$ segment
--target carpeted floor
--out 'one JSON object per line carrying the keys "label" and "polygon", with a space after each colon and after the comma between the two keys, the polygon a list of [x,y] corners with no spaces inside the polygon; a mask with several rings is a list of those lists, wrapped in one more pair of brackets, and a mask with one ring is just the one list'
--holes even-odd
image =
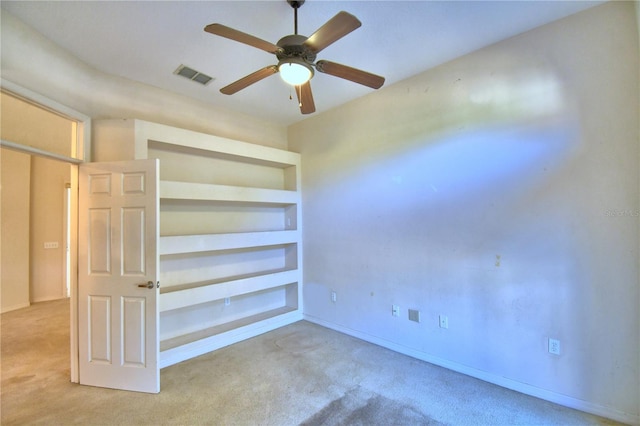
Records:
{"label": "carpeted floor", "polygon": [[161,373],[161,394],[152,395],[82,386],[69,383],[69,308],[67,300],[35,304],[28,308],[1,315],[2,350],[1,413],[1,425],[45,424],[50,425],[157,425],[168,424],[191,425],[464,425],[612,425],[616,423],[508,390],[408,357],[313,324],[303,321],[164,369]]}

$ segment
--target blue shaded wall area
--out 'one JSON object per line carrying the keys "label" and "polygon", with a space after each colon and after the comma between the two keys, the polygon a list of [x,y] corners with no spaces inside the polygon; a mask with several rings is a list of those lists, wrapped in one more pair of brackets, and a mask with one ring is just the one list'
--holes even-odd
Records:
{"label": "blue shaded wall area", "polygon": [[[466,373],[577,408],[632,422],[638,422],[640,322],[639,260],[640,222],[638,35],[633,3],[609,3],[493,45],[290,127],[288,144],[303,157],[304,311],[308,319]],[[560,340],[560,355],[548,353],[548,338]],[[408,309],[420,310],[420,323],[408,321]],[[449,328],[439,327],[439,315],[448,316]],[[391,316],[392,305],[400,305],[400,317]],[[331,302],[331,291],[337,292],[337,302]]]}

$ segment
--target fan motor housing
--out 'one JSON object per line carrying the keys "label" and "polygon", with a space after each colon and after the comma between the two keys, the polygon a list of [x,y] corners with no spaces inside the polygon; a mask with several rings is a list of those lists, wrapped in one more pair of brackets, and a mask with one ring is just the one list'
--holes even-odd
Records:
{"label": "fan motor housing", "polygon": [[294,57],[302,59],[312,65],[316,58],[316,54],[313,52],[303,44],[307,39],[307,37],[301,35],[295,34],[293,35],[289,35],[282,38],[277,42],[277,46],[282,49],[276,53],[277,59],[281,60]]}

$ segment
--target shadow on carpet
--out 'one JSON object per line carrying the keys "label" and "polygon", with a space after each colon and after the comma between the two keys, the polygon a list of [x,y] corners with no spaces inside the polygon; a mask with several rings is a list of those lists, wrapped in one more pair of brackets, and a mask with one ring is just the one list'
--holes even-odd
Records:
{"label": "shadow on carpet", "polygon": [[445,425],[427,416],[408,405],[392,400],[373,392],[363,390],[358,387],[348,392],[343,396],[331,402],[318,412],[303,422],[301,426],[327,426],[348,425],[352,426],[390,425]]}

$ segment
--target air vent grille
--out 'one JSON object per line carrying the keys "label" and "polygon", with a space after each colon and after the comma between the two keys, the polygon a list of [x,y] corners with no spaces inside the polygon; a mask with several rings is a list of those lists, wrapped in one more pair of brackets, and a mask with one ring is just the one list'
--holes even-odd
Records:
{"label": "air vent grille", "polygon": [[211,82],[213,78],[207,75],[184,65],[180,65],[174,72],[174,74],[184,77],[201,84],[206,85]]}

